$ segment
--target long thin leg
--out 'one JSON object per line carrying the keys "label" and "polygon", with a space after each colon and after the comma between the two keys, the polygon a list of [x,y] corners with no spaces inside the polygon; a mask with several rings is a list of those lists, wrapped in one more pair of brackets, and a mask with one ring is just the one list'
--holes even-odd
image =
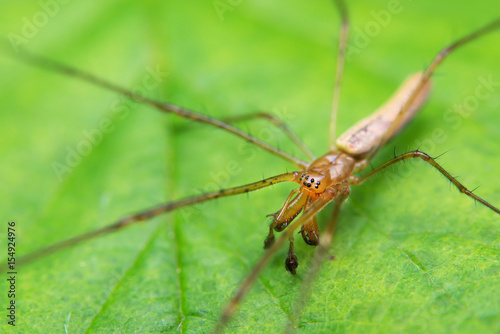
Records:
{"label": "long thin leg", "polygon": [[433,74],[449,53],[466,44],[496,29],[500,28],[500,19],[498,19],[488,25],[460,39],[440,51],[426,70],[423,75],[420,82],[415,89],[410,95],[407,100],[403,105],[398,115],[387,132],[381,139],[378,145],[373,150],[366,160],[370,161],[387,141],[392,137],[394,131],[398,128],[398,124],[403,120],[405,114],[413,104],[421,91],[428,82]]}
{"label": "long thin leg", "polygon": [[224,118],[222,119],[224,122],[231,123],[249,120],[256,118],[261,118],[269,121],[282,130],[311,160],[316,160],[316,157],[310,150],[281,119],[267,112],[258,111],[258,112],[232,117]]}
{"label": "long thin leg", "polygon": [[460,192],[470,197],[484,205],[499,214],[500,214],[500,210],[475,194],[469,190],[457,180],[450,174],[440,165],[431,157],[427,154],[420,151],[417,150],[409,152],[400,155],[384,163],[370,171],[364,174],[359,177],[351,177],[350,184],[355,185],[361,184],[373,176],[387,168],[399,162],[409,159],[415,158],[419,158],[430,164],[442,174],[456,186]]}
{"label": "long thin leg", "polygon": [[90,74],[52,60],[24,51],[19,54],[21,54],[21,60],[49,70],[68,75],[91,83],[118,93],[133,100],[153,107],[163,112],[176,114],[181,117],[197,122],[204,123],[222,129],[239,137],[281,158],[290,162],[301,169],[306,168],[309,164],[249,134],[224,122],[196,112],[169,103],[165,103],[148,98],[142,95],[126,89]]}
{"label": "long thin leg", "polygon": [[216,333],[221,333],[228,322],[235,312],[238,306],[258,276],[262,271],[267,263],[272,257],[297,229],[300,226],[305,222],[310,219],[335,197],[337,195],[337,191],[328,187],[323,194],[312,204],[310,208],[304,211],[301,217],[297,219],[291,224],[287,228],[276,241],[263,255],[246,278],[224,309],[215,330]]}
{"label": "long thin leg", "polygon": [[[349,195],[349,188],[346,188],[346,192],[339,194],[335,200],[335,205],[333,213],[328,223],[327,228],[323,232],[320,239],[319,245],[309,265],[307,273],[302,284],[303,289],[301,291],[300,295],[296,300],[291,319],[296,322],[298,321],[301,313],[301,311],[309,299],[311,290],[320,268],[330,247],[338,219],[339,213],[342,205]],[[296,327],[296,323],[289,323],[285,332],[289,332]]]}
{"label": "long thin leg", "polygon": [[333,93],[331,116],[330,123],[330,150],[336,149],[335,147],[337,115],[339,106],[341,86],[345,61],[345,57],[349,32],[349,22],[347,9],[343,0],[334,0],[341,18],[341,26],[339,36],[339,43],[336,68],[336,74]]}
{"label": "long thin leg", "polygon": [[292,172],[264,179],[264,180],[241,186],[207,193],[177,201],[159,205],[137,213],[126,216],[111,224],[100,229],[89,232],[63,241],[41,249],[37,251],[19,259],[17,264],[24,264],[34,260],[99,236],[105,235],[133,224],[151,219],[164,213],[170,212],[178,209],[184,207],[219,198],[226,197],[253,191],[279,183],[284,182],[292,182],[298,179],[300,173],[296,172]]}

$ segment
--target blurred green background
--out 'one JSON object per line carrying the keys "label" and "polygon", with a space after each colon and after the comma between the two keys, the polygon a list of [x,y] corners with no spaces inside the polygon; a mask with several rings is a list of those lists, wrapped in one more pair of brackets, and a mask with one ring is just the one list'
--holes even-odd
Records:
{"label": "blurred green background", "polygon": [[[143,89],[147,95],[220,118],[266,109],[282,117],[317,155],[324,154],[328,144],[328,123],[339,17],[330,1],[209,1],[146,1],[70,2],[3,1],[0,32],[32,51],[85,70],[128,88]],[[294,169],[291,165],[218,130],[192,124],[127,101],[112,93],[77,80],[14,61],[3,53],[0,57],[0,88],[2,136],[0,174],[2,220],[17,223],[17,251],[19,256],[66,238],[103,226],[126,214],[160,203],[218,188],[239,185]],[[500,245],[498,216],[455,191],[443,177],[427,166],[410,162],[354,190],[343,210],[331,253],[336,259],[325,263],[297,325],[300,332],[500,332]],[[264,216],[279,209],[293,185],[281,185],[249,195],[229,198],[183,210],[70,249],[18,269],[17,330],[30,333],[133,332],[210,332],[218,319],[220,310],[261,255],[269,219]],[[351,20],[351,56],[346,66],[338,125],[339,134],[380,105],[409,73],[423,69],[443,46],[498,17],[498,4],[492,0],[470,3],[450,1],[399,1],[398,12],[386,17],[391,1],[349,1]],[[437,72],[430,101],[410,126],[378,155],[375,164],[389,159],[394,151],[419,148],[434,156],[449,151],[439,161],[470,188],[482,185],[477,194],[499,206],[500,98],[499,85],[484,99],[475,95],[483,77],[500,83],[499,48],[500,33],[496,32],[452,54]],[[277,255],[257,281],[227,332],[279,332],[290,319],[313,249],[299,240],[296,247],[301,265],[295,278],[284,271],[285,249]],[[240,127],[294,154],[301,153],[269,124],[256,120]],[[471,102],[470,114],[460,118],[454,111],[462,104]],[[58,175],[53,166],[68,165],[67,158],[74,165]],[[151,71],[166,73],[155,84]],[[11,331],[2,319],[2,331]],[[0,234],[5,241],[6,224]],[[2,291],[2,306],[8,301]],[[328,212],[319,216],[325,223]]]}

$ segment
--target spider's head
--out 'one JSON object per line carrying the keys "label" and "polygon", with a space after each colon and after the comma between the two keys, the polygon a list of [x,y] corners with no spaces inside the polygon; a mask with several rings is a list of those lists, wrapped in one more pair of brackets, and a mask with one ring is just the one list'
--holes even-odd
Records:
{"label": "spider's head", "polygon": [[304,188],[311,192],[316,193],[322,193],[325,191],[326,187],[329,183],[324,174],[312,171],[307,171],[302,174],[299,180],[299,184]]}

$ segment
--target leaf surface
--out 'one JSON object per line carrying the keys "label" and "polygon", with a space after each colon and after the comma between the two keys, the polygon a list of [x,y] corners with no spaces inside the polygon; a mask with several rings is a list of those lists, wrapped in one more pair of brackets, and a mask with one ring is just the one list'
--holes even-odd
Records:
{"label": "leaf surface", "polygon": [[[214,5],[231,2],[175,3],[138,2],[67,3],[49,13],[37,3],[3,3],[2,10],[11,14],[0,26],[6,36],[20,35],[26,48],[146,94],[219,118],[267,109],[279,115],[317,155],[325,154],[338,28],[338,14],[328,0],[309,3],[290,1],[269,2],[233,2],[231,9],[219,13]],[[0,147],[4,221],[16,221],[18,256],[108,224],[123,216],[157,204],[208,191],[243,184],[294,169],[291,165],[221,131],[165,115],[78,80],[34,68],[2,57],[0,61],[3,139]],[[500,287],[499,216],[455,191],[443,176],[422,163],[409,162],[388,171],[372,181],[354,189],[341,215],[331,252],[335,259],[324,264],[297,326],[300,332],[498,332],[500,328],[500,301],[495,297]],[[156,218],[152,221],[79,245],[17,269],[17,326],[24,332],[40,333],[53,332],[211,332],[222,308],[261,254],[269,220],[264,216],[279,209],[293,185],[281,185],[244,196],[222,199]],[[395,147],[397,152],[419,148],[433,156],[446,152],[438,161],[470,189],[480,184],[477,194],[500,206],[498,177],[500,118],[499,68],[496,50],[500,36],[497,31],[450,55],[435,76],[433,95],[419,116],[378,155],[374,165],[390,158]],[[350,2],[351,40],[337,128],[340,133],[383,103],[408,74],[422,69],[443,46],[495,19],[495,1],[476,3],[474,9],[448,0],[437,3],[401,1],[397,8],[384,1]],[[296,248],[301,265],[294,278],[282,268],[286,249],[277,254],[260,277],[230,325],[228,332],[280,332],[293,317],[292,312],[314,250],[298,240]],[[237,125],[291,153],[302,154],[277,129],[261,120]],[[319,216],[324,226],[329,210]],[[26,21],[35,25],[31,35]]]}

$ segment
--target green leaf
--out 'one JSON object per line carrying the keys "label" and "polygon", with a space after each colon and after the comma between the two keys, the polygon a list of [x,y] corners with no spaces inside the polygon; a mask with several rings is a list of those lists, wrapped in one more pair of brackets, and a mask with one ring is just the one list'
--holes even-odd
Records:
{"label": "green leaf", "polygon": [[[218,118],[264,110],[276,112],[318,156],[328,148],[328,122],[335,67],[338,15],[330,1],[271,3],[260,1],[206,1],[202,3],[72,2],[47,7],[35,2],[2,4],[2,12],[9,13],[0,24],[0,31],[12,41],[19,36],[27,49],[77,67],[121,85]],[[16,255],[22,256],[53,243],[106,225],[121,217],[157,204],[215,189],[240,185],[294,169],[291,165],[221,131],[165,115],[78,80],[31,67],[2,56],[0,81],[2,138],[0,171],[2,188],[2,246],[6,239],[7,221],[16,221]],[[300,332],[500,332],[500,301],[496,296],[500,287],[499,216],[455,191],[438,172],[416,161],[398,166],[363,186],[355,187],[341,214],[331,253],[335,259],[324,264],[297,326]],[[23,332],[210,332],[218,321],[220,311],[262,254],[269,218],[264,217],[280,208],[293,185],[281,185],[254,193],[220,200],[182,210],[77,246],[17,268],[16,294],[17,328]],[[452,53],[435,75],[433,95],[419,116],[377,156],[375,165],[404,150],[420,148],[433,156],[448,152],[437,160],[464,184],[495,205],[500,205],[500,187],[496,171],[500,161],[500,106],[498,52],[498,31]],[[475,2],[474,8],[448,0],[439,2],[383,1],[349,3],[351,23],[351,53],[346,68],[337,129],[339,134],[383,103],[408,74],[423,69],[443,46],[495,19],[495,1]],[[297,276],[288,275],[283,266],[286,248],[276,255],[257,281],[229,326],[228,332],[278,332],[284,329],[302,288],[313,249],[297,239],[296,248],[300,263]],[[301,154],[277,129],[262,121],[253,121],[240,127],[290,152]],[[2,278],[2,305],[8,305],[6,280]],[[319,216],[324,227],[330,211],[326,210]],[[494,84],[489,89],[481,83],[491,78]],[[2,331],[11,331],[3,316]],[[220,3],[227,4],[228,11],[220,12]]]}

